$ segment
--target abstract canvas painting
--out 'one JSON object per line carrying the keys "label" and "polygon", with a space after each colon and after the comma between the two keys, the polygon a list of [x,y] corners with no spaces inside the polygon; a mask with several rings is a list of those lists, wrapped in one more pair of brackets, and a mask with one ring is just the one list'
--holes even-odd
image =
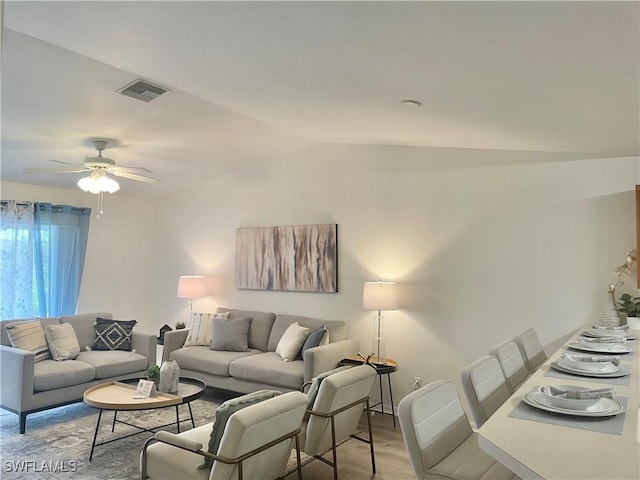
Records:
{"label": "abstract canvas painting", "polygon": [[337,224],[318,224],[313,225],[240,228],[236,229],[236,287],[240,289],[249,289],[318,292],[337,292]]}

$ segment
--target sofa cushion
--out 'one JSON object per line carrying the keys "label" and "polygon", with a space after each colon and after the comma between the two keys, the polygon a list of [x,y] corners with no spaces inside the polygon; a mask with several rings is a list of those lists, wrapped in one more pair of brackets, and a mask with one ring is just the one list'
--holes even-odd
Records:
{"label": "sofa cushion", "polygon": [[293,389],[301,389],[304,378],[304,368],[302,360],[296,360],[288,362],[284,362],[280,356],[274,352],[267,352],[248,357],[244,357],[233,361],[230,365],[229,372],[232,377],[239,379],[259,382],[265,384],[285,387]]}
{"label": "sofa cushion", "polygon": [[117,350],[110,350],[108,351],[86,351],[82,352],[78,355],[77,360],[87,363],[95,368],[95,379],[102,379],[143,371],[148,367],[148,361],[147,357],[136,353]]}
{"label": "sofa cushion", "polygon": [[213,324],[214,318],[228,318],[228,312],[220,314],[216,313],[209,313],[191,312],[188,320],[186,326],[189,332],[183,346],[208,346],[211,344],[213,337]]}
{"label": "sofa cushion", "polygon": [[70,323],[74,328],[78,341],[81,352],[87,348],[85,347],[93,347],[96,339],[95,325],[97,317],[108,319],[112,319],[112,313],[92,313],[64,316],[60,317],[60,323]]}
{"label": "sofa cushion", "polygon": [[295,360],[298,356],[306,339],[309,334],[309,328],[300,326],[297,322],[290,325],[281,338],[276,348],[276,353],[286,362]]}
{"label": "sofa cushion", "polygon": [[73,326],[67,323],[56,325],[47,325],[45,328],[45,336],[51,355],[55,361],[59,361],[70,360],[76,358],[80,352],[78,341]]}
{"label": "sofa cushion", "polygon": [[59,362],[52,360],[46,360],[35,364],[34,373],[34,391],[46,391],[82,384],[90,381],[95,378],[95,370],[93,366],[84,362],[76,360],[68,360],[63,362]]}
{"label": "sofa cushion", "polygon": [[30,351],[35,353],[35,362],[37,363],[52,358],[48,346],[40,319],[36,319],[29,321],[22,321],[6,324],[5,328],[7,332],[12,346],[24,350]]}
{"label": "sofa cushion", "polygon": [[241,358],[262,353],[258,350],[251,350],[244,352],[220,351],[216,351],[204,346],[191,346],[178,349],[170,353],[169,358],[176,361],[181,369],[191,370],[221,376],[229,376],[229,366],[231,362]]}
{"label": "sofa cushion", "polygon": [[[7,346],[12,346],[9,337],[8,333],[6,330],[6,326],[12,323],[23,321],[29,321],[35,319],[9,319],[7,320],[0,320],[0,344]],[[59,320],[56,316],[52,318],[35,318],[40,320],[43,329],[50,324],[60,324]]]}
{"label": "sofa cushion", "polygon": [[[268,312],[251,311],[230,309],[224,307],[220,307],[215,311],[219,313],[229,312],[229,318],[234,319],[236,318],[251,317],[252,321],[249,331],[248,345],[250,349],[257,349],[263,351],[267,351],[269,342],[270,334],[276,317],[276,313]],[[275,347],[271,351],[275,351]]]}
{"label": "sofa cushion", "polygon": [[133,329],[137,322],[136,320],[114,320],[101,318],[97,318],[95,326],[96,334],[96,340],[93,349],[98,350],[115,350],[132,351],[132,346],[131,338]]}
{"label": "sofa cushion", "polygon": [[275,351],[275,350],[280,339],[289,326],[297,321],[301,326],[310,328],[311,332],[325,325],[327,327],[329,335],[329,340],[331,343],[347,339],[347,324],[343,321],[332,321],[292,315],[278,314],[272,327],[268,343],[268,351]]}
{"label": "sofa cushion", "polygon": [[218,316],[213,319],[214,331],[213,339],[211,345],[211,350],[224,351],[232,351],[241,352],[249,350],[248,343],[248,334],[252,318],[248,317],[231,319]]}
{"label": "sofa cushion", "polygon": [[328,336],[328,332],[324,324],[322,327],[311,332],[305,341],[300,351],[299,358],[302,359],[306,350],[313,348],[326,343],[323,343]]}

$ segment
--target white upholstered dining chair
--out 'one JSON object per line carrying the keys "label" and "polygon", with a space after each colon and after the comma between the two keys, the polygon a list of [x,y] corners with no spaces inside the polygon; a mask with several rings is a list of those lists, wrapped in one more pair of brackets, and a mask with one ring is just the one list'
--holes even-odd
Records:
{"label": "white upholstered dining chair", "polygon": [[479,428],[511,395],[506,379],[499,362],[495,356],[489,355],[480,358],[465,368],[461,373],[462,385],[469,405],[470,411],[475,427]]}
{"label": "white upholstered dining chair", "polygon": [[[248,479],[258,479],[272,480],[283,476],[294,442],[298,444],[298,436],[303,417],[308,403],[307,396],[300,392],[289,392],[246,407],[228,417],[216,455],[207,451],[207,446],[212,432],[213,422],[184,432],[177,435],[163,431],[157,433],[145,443],[140,459],[141,478],[162,479],[237,480]],[[196,467],[206,458],[213,460],[212,467],[204,469]],[[301,477],[298,458],[298,478]]]}
{"label": "white upholstered dining chair", "polygon": [[529,371],[521,352],[516,343],[512,340],[507,340],[493,347],[490,353],[497,358],[504,374],[509,388],[512,393],[529,377]]}
{"label": "white upholstered dining chair", "polygon": [[401,400],[398,407],[399,420],[404,440],[416,478],[422,480],[448,479],[463,480],[504,480],[517,478],[514,474],[478,447],[477,434],[473,432],[460,402],[455,385],[449,381],[440,380],[431,383],[411,393]]}
{"label": "white upholstered dining chair", "polygon": [[529,328],[514,338],[514,340],[520,349],[525,360],[530,373],[535,372],[539,366],[543,364],[546,360],[548,358],[543,348],[536,332],[533,328]]}

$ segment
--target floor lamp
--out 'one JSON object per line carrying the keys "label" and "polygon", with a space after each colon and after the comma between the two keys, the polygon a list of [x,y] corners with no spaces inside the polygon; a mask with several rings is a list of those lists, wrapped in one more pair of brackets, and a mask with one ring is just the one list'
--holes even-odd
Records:
{"label": "floor lamp", "polygon": [[363,308],[367,310],[377,310],[374,326],[374,338],[372,344],[373,356],[371,360],[377,363],[386,363],[385,346],[383,335],[381,311],[397,310],[399,308],[397,298],[396,286],[395,282],[384,282],[380,280],[376,282],[365,282],[363,293]]}
{"label": "floor lamp", "polygon": [[207,296],[207,286],[206,277],[198,275],[179,276],[177,292],[177,298],[183,298],[190,299],[189,304],[189,315],[193,310],[192,306],[193,302],[192,299]]}

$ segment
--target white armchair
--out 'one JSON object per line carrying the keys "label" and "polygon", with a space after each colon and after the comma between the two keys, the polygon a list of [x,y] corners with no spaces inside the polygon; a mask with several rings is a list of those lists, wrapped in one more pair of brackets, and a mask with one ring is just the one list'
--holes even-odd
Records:
{"label": "white armchair", "polygon": [[[232,414],[228,420],[216,455],[202,449],[207,444],[214,424],[210,423],[176,435],[168,432],[158,432],[145,443],[140,460],[141,478],[164,479],[239,480],[260,478],[267,480],[282,477],[294,444],[298,445],[298,435],[308,401],[305,394],[298,392],[289,392],[247,407]],[[214,461],[211,469],[197,469],[198,464],[207,457]],[[297,470],[300,479],[300,464],[298,455]]]}
{"label": "white armchair", "polygon": [[[337,447],[352,437],[369,444],[372,468],[373,473],[376,473],[374,448],[369,407],[369,396],[376,377],[376,370],[368,365],[362,365],[338,372],[324,378],[309,412],[309,416],[306,426],[303,450],[309,460],[318,459],[332,467],[334,480],[338,479]],[[366,411],[368,426],[368,438],[361,438],[355,434],[363,412]],[[331,461],[324,456],[331,453]]]}

